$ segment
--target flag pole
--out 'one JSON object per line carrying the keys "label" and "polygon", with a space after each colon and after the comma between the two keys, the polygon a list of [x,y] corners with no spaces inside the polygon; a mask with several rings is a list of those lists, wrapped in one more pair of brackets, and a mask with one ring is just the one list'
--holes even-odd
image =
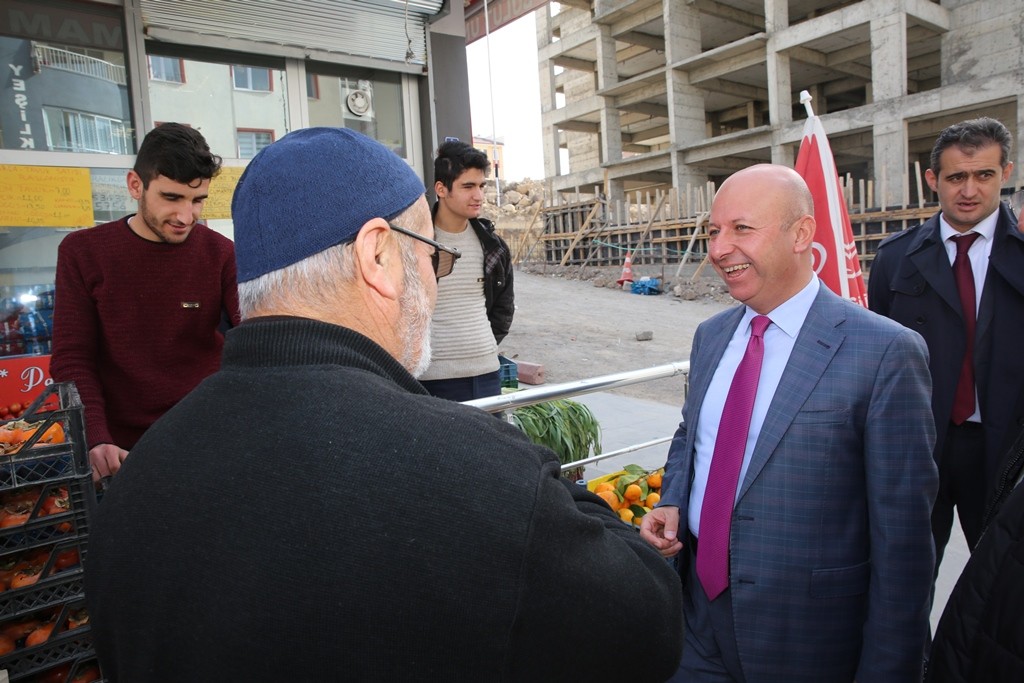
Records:
{"label": "flag pole", "polygon": [[813,108],[810,103],[813,98],[807,90],[802,90],[800,93],[800,102],[804,105],[808,118],[814,117],[815,115]]}

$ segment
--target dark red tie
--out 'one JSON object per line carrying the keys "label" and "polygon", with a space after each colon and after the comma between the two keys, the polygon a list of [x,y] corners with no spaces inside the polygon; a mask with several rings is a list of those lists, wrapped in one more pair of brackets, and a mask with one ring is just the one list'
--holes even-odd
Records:
{"label": "dark red tie", "polygon": [[973,353],[976,325],[976,294],[974,277],[968,252],[972,244],[980,235],[976,233],[970,233],[952,238],[958,250],[953,265],[953,271],[958,290],[963,313],[966,336],[966,350],[962,361],[951,420],[959,426],[975,412],[975,386],[973,364]]}
{"label": "dark red tie", "polygon": [[763,334],[771,322],[769,318],[758,315],[751,320],[751,335],[744,355],[736,370],[727,397],[718,431],[701,509],[696,564],[698,576],[709,600],[715,599],[729,585],[729,545],[732,513],[734,509],[738,480],[744,456],[754,402],[764,353]]}

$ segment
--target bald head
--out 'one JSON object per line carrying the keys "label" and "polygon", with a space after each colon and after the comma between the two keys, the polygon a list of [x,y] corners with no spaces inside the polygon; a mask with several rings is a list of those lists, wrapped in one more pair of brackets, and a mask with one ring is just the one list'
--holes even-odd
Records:
{"label": "bald head", "polygon": [[814,231],[813,200],[805,182],[793,169],[778,165],[760,164],[737,172],[723,182],[712,203],[709,233],[709,253],[712,262],[735,299],[743,302],[759,313],[766,314],[801,290],[812,278],[811,249]]}
{"label": "bald head", "polygon": [[780,218],[784,228],[789,226],[805,215],[814,216],[813,197],[804,179],[794,170],[786,166],[771,164],[758,164],[737,172],[723,182],[722,189],[731,184],[743,185],[744,191],[752,191],[754,187],[766,192],[765,196],[775,200],[781,213]]}

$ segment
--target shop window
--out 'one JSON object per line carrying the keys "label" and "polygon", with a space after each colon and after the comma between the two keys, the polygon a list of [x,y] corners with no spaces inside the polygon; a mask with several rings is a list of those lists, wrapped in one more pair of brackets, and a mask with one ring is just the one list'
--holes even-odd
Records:
{"label": "shop window", "polygon": [[43,107],[47,148],[54,151],[118,154],[130,154],[130,130],[124,121],[88,113],[79,112],[50,107]]}
{"label": "shop window", "polygon": [[[258,66],[237,63],[238,57],[221,63],[190,59],[187,54],[168,54],[162,56],[180,62],[183,74],[187,74],[187,82],[178,83],[151,79],[148,90],[153,121],[179,121],[186,116],[190,125],[201,132],[214,153],[226,158],[251,158],[261,147],[283,136],[289,129],[287,98],[288,94],[282,60],[280,69],[265,64]],[[245,85],[253,85],[253,77],[258,81],[262,78],[263,90],[234,88],[243,76]]]}
{"label": "shop window", "polygon": [[252,130],[240,129],[237,131],[238,149],[238,158],[243,159],[251,159],[261,150],[271,144],[274,140],[274,132],[267,130]]}
{"label": "shop window", "polygon": [[273,82],[270,69],[246,66],[233,65],[232,70],[234,88],[238,90],[244,90],[266,92],[271,92],[273,89]]}
{"label": "shop window", "polygon": [[307,69],[307,76],[314,75],[318,82],[318,99],[308,103],[310,126],[346,127],[358,131],[383,143],[402,157],[407,156],[407,146],[401,75],[393,72],[337,67],[326,65],[309,65]]}
{"label": "shop window", "polygon": [[151,55],[148,58],[150,79],[155,80],[174,83],[185,83],[185,74],[183,60],[174,58]]}
{"label": "shop window", "polygon": [[122,8],[76,2],[74,11],[65,8],[65,4],[38,2],[21,2],[11,11],[18,21],[0,22],[0,55],[6,76],[0,80],[0,148],[37,151],[134,153],[134,147],[124,145],[130,136],[123,134],[132,129],[130,99],[127,83]]}
{"label": "shop window", "polygon": [[317,75],[306,71],[306,79],[307,97],[314,100],[319,99],[319,84]]}

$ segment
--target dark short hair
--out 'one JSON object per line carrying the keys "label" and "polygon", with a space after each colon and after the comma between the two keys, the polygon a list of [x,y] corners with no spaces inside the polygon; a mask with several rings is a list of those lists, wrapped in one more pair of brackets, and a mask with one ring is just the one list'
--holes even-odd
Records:
{"label": "dark short hair", "polygon": [[198,130],[179,123],[163,123],[155,128],[146,135],[139,149],[133,169],[142,181],[145,188],[158,174],[180,183],[191,184],[198,179],[211,179],[220,171],[222,160],[220,156],[212,154],[206,141]]}
{"label": "dark short hair", "polygon": [[437,155],[434,162],[434,180],[442,182],[447,189],[451,190],[454,182],[468,169],[479,169],[486,174],[491,167],[486,153],[460,141],[447,141],[438,148]]}
{"label": "dark short hair", "polygon": [[972,153],[981,148],[993,144],[998,144],[1001,149],[1000,166],[1005,168],[1008,162],[1012,141],[1012,137],[1006,126],[999,121],[988,117],[982,117],[960,122],[947,127],[939,134],[932,151],[930,159],[931,170],[938,176],[940,172],[940,162],[942,153],[951,146],[955,146],[966,152]]}

